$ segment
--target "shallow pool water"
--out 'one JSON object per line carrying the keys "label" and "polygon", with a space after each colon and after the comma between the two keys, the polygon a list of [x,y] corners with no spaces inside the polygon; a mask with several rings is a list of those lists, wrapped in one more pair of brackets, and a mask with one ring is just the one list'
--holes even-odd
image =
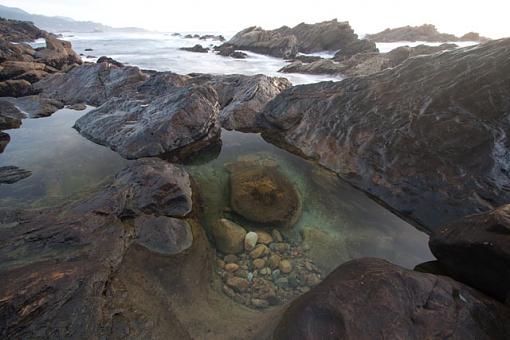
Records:
{"label": "shallow pool water", "polygon": [[225,217],[241,223],[249,223],[231,211],[229,204],[229,174],[225,166],[233,162],[246,161],[256,164],[276,164],[281,171],[297,189],[302,199],[303,207],[302,215],[294,227],[283,232],[289,239],[298,242],[305,242],[310,248],[311,258],[327,272],[344,262],[359,257],[379,257],[411,269],[417,264],[433,259],[427,245],[428,236],[392,213],[371,199],[365,194],[347,184],[331,172],[264,141],[261,135],[224,131],[222,133],[222,148],[208,160],[187,165],[188,170],[198,185],[201,204],[203,224],[209,231],[217,219]]}
{"label": "shallow pool water", "polygon": [[85,139],[72,127],[77,119],[92,108],[82,111],[67,109],[59,110],[50,117],[35,119],[25,119],[20,129],[4,131],[10,135],[10,140],[3,153],[0,153],[0,166],[16,166],[33,172],[31,176],[13,184],[0,184],[0,207],[18,207],[25,208],[31,206],[37,207],[53,205],[77,198],[102,184],[124,166],[128,162],[117,154],[104,146],[98,145]]}

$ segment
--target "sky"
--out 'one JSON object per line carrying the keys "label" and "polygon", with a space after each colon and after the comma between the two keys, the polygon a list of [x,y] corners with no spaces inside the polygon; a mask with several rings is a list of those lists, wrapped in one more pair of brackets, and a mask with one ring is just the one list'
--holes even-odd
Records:
{"label": "sky", "polygon": [[90,20],[116,27],[133,26],[162,31],[233,32],[255,25],[270,29],[285,25],[292,26],[302,22],[313,23],[336,18],[340,21],[349,21],[357,33],[361,34],[378,32],[388,27],[395,27],[428,23],[434,24],[442,32],[460,35],[470,31],[475,31],[492,38],[506,37],[510,36],[510,23],[507,18],[510,11],[510,1],[506,0],[404,0],[327,0],[258,0],[254,1],[210,0],[181,0],[175,1],[149,0],[0,0],[0,4],[20,8],[34,14],[66,16],[79,20]]}

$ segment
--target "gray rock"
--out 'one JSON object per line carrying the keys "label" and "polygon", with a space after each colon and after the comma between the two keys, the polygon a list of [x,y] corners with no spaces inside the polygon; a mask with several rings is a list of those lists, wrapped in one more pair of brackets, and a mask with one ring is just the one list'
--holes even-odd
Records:
{"label": "gray rock", "polygon": [[58,110],[64,107],[63,103],[57,100],[50,99],[42,97],[37,95],[32,95],[34,96],[29,96],[16,98],[10,97],[0,97],[0,102],[5,101],[11,103],[21,110],[26,113],[32,118],[45,117],[49,116]]}
{"label": "gray rock", "polygon": [[60,40],[52,36],[48,36],[46,39],[46,48],[41,49],[36,51],[35,55],[35,59],[47,65],[58,69],[62,69],[66,66],[71,65],[78,64],[78,65],[82,63],[80,56],[73,50],[70,42]]}
{"label": "gray rock", "polygon": [[178,219],[161,216],[157,217],[144,215],[135,219],[134,223],[136,234],[135,242],[139,245],[152,252],[162,255],[172,255],[180,253],[187,249],[192,245],[193,237],[189,224],[185,221]]}

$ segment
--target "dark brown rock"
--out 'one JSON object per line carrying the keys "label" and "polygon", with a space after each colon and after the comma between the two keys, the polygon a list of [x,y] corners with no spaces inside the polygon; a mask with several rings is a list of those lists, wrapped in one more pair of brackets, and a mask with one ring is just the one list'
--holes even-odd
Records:
{"label": "dark brown rock", "polygon": [[448,278],[406,270],[383,260],[366,258],[349,262],[340,266],[320,284],[309,292],[295,300],[285,312],[274,334],[274,339],[435,339],[507,339],[510,335],[510,326],[508,322],[510,310],[500,303],[485,296],[470,288]]}
{"label": "dark brown rock", "polygon": [[274,167],[262,166],[249,162],[238,162],[229,165],[228,169],[230,173],[230,201],[233,211],[251,221],[266,224],[273,226],[290,227],[296,223],[301,214],[301,200],[299,194],[292,184]]}
{"label": "dark brown rock", "polygon": [[208,53],[209,49],[208,48],[204,48],[202,45],[198,44],[194,45],[196,46],[190,47],[181,47],[180,50],[188,51],[191,52],[204,53]]}
{"label": "dark brown rock", "polygon": [[36,27],[32,22],[24,21],[12,20],[0,18],[0,38],[4,39],[8,41],[17,42],[22,42],[31,41],[48,36],[48,33]]}
{"label": "dark brown rock", "polygon": [[7,146],[10,141],[10,135],[1,131],[0,132],[0,153],[4,152]]}
{"label": "dark brown rock", "polygon": [[192,245],[193,237],[190,226],[187,222],[180,219],[161,216],[157,217],[144,215],[136,218],[134,222],[135,226],[135,243],[152,252],[162,255],[174,255],[182,252],[187,249]]}
{"label": "dark brown rock", "polygon": [[97,62],[98,64],[102,63],[106,63],[114,65],[118,67],[124,67],[124,64],[121,63],[117,61],[112,58],[104,56],[98,58]]}
{"label": "dark brown rock", "polygon": [[395,68],[365,77],[355,77],[340,81],[298,86],[285,90],[265,107],[261,124],[263,136],[277,144],[316,160],[322,165],[332,169],[348,181],[383,201],[392,209],[431,229],[465,215],[486,211],[509,202],[510,168],[508,163],[507,120],[510,104],[507,94],[510,90],[510,39],[502,39],[477,46],[408,59]]}
{"label": "dark brown rock", "polygon": [[48,36],[46,39],[46,48],[40,49],[36,51],[35,55],[35,59],[49,66],[59,69],[63,69],[65,66],[77,64],[81,64],[82,62],[80,57],[72,48],[71,43],[66,41],[60,40],[52,36]]}
{"label": "dark brown rock", "polygon": [[27,96],[36,93],[36,90],[32,87],[31,83],[25,80],[8,80],[0,82],[0,97],[18,97]]}
{"label": "dark brown rock", "polygon": [[470,285],[504,302],[510,291],[510,205],[505,205],[497,209],[483,214],[469,216],[441,227],[432,234],[429,244],[432,252],[436,257],[441,265],[458,280]]}
{"label": "dark brown rock", "polygon": [[4,100],[0,100],[0,130],[15,129],[21,127],[22,120],[25,116],[13,103]]}

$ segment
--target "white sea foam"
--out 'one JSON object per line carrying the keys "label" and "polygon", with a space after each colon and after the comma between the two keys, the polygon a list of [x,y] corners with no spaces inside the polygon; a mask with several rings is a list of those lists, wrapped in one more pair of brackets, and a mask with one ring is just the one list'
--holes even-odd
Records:
{"label": "white sea foam", "polygon": [[[411,42],[401,41],[403,42],[380,43],[376,43],[377,47],[381,53],[385,53],[390,51],[398,47],[403,46],[407,46],[414,47],[420,45],[438,46],[445,43],[445,42],[426,42],[422,41],[415,42]],[[465,47],[479,44],[476,42],[446,42],[450,44],[455,44],[461,47]]]}

